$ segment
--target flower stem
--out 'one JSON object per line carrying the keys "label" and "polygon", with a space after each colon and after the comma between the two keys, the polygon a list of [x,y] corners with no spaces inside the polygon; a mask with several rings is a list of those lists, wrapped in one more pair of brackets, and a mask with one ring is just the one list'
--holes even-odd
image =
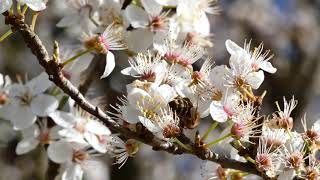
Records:
{"label": "flower stem", "polygon": [[63,67],[68,64],[72,62],[83,55],[84,55],[92,51],[94,49],[89,48],[91,49],[87,49],[85,50],[80,52],[74,56],[62,63],[62,67]]}
{"label": "flower stem", "polygon": [[0,37],[0,42],[1,42],[8,37],[14,32],[10,29],[11,30],[9,30],[4,34]]}
{"label": "flower stem", "polygon": [[256,164],[255,160],[248,156],[246,156],[245,159],[250,162],[254,164]]}
{"label": "flower stem", "polygon": [[184,144],[179,140],[175,137],[174,139],[177,144],[185,149],[190,152],[192,152],[192,149],[186,145]]}
{"label": "flower stem", "polygon": [[21,14],[21,5],[19,1],[17,1],[17,10],[18,14]]}
{"label": "flower stem", "polygon": [[37,18],[39,14],[39,12],[36,12],[33,14],[31,27],[32,31],[34,31],[36,22],[37,20]]}
{"label": "flower stem", "polygon": [[232,136],[232,134],[230,133],[228,134],[216,139],[213,141],[205,145],[206,147],[210,147],[228,138]]}
{"label": "flower stem", "polygon": [[23,7],[22,14],[24,16],[28,8],[28,6],[26,5]]}
{"label": "flower stem", "polygon": [[219,122],[213,122],[212,124],[208,129],[204,135],[201,139],[202,141],[206,140],[210,133],[217,127],[218,123]]}

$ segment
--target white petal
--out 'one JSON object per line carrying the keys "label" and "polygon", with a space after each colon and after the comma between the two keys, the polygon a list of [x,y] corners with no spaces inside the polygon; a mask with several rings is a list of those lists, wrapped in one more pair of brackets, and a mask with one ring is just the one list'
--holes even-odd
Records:
{"label": "white petal", "polygon": [[129,5],[125,10],[125,16],[134,28],[145,27],[149,24],[149,18],[147,13],[141,8],[134,5]]}
{"label": "white petal", "polygon": [[122,70],[121,71],[122,74],[124,75],[133,76],[134,77],[138,75],[137,71],[135,71],[132,67],[128,67]]}
{"label": "white petal", "polygon": [[48,156],[53,162],[58,163],[64,163],[68,161],[71,161],[72,159],[73,154],[73,150],[69,143],[64,141],[57,141],[51,144],[50,144],[47,150]]}
{"label": "white petal", "polygon": [[44,117],[55,111],[58,107],[59,103],[57,99],[54,96],[42,94],[39,94],[32,100],[31,105],[32,112],[41,117]]}
{"label": "white petal", "polygon": [[271,63],[267,61],[263,61],[263,62],[259,64],[259,67],[263,70],[269,73],[274,73],[278,70],[277,69],[273,67]]}
{"label": "white petal", "polygon": [[85,138],[92,147],[96,150],[101,153],[106,153],[107,151],[106,144],[100,142],[98,138],[95,134],[89,133],[85,133],[84,136]]}
{"label": "white petal", "polygon": [[97,135],[111,135],[111,131],[104,125],[102,123],[95,120],[90,120],[86,123],[85,127],[87,131]]}
{"label": "white petal", "polygon": [[40,130],[38,126],[39,125],[34,124],[28,128],[24,129],[21,130],[23,138],[26,139],[34,138],[38,137],[39,133],[40,135]]}
{"label": "white petal", "polygon": [[78,164],[73,164],[69,167],[68,167],[62,175],[62,180],[82,180],[83,176],[83,171],[80,165]]}
{"label": "white petal", "polygon": [[2,120],[6,120],[10,121],[11,119],[15,117],[15,110],[13,109],[17,107],[11,104],[7,104],[3,106],[0,109],[0,119]]}
{"label": "white petal", "polygon": [[153,133],[158,133],[160,131],[159,127],[158,127],[150,121],[150,119],[140,116],[139,115],[139,119],[142,124],[150,131]]}
{"label": "white petal", "polygon": [[177,6],[178,4],[178,0],[155,0],[156,2],[164,6]]}
{"label": "white petal", "polygon": [[139,88],[132,88],[128,93],[127,97],[129,104],[133,106],[134,107],[135,107],[139,104],[142,105],[143,98],[144,99],[148,99],[152,97],[145,91]]}
{"label": "white petal", "polygon": [[213,101],[210,106],[210,113],[212,117],[213,120],[219,122],[226,122],[228,118],[228,116],[223,109],[223,105],[219,102],[217,101]]}
{"label": "white petal", "polygon": [[138,116],[140,113],[141,112],[135,109],[132,106],[128,105],[130,106],[123,106],[121,107],[123,119],[129,123],[130,123],[134,124],[139,122]]}
{"label": "white petal", "polygon": [[100,77],[101,79],[106,77],[109,76],[115,67],[115,58],[112,52],[108,51],[110,52],[107,52],[106,58],[106,62],[105,69],[102,76]]}
{"label": "white petal", "polygon": [[80,143],[83,144],[87,143],[85,142],[83,134],[78,131],[74,129],[63,129],[59,131],[59,135],[65,138],[67,141]]}
{"label": "white petal", "polygon": [[43,92],[49,88],[52,84],[52,82],[47,78],[49,78],[45,71],[41,73],[41,74],[34,78],[25,85],[30,88],[32,94],[35,95],[36,95]]}
{"label": "white petal", "polygon": [[246,77],[246,82],[254,89],[258,89],[264,80],[264,75],[263,71],[259,70],[261,71],[249,73]]}
{"label": "white petal", "polygon": [[177,96],[176,91],[170,86],[166,84],[164,84],[158,87],[155,87],[156,91],[158,94],[158,96],[163,98],[166,103],[168,103],[172,100]]}
{"label": "white petal", "polygon": [[46,9],[46,4],[42,1],[44,0],[25,0],[28,7],[29,6],[32,10],[37,11],[41,11],[45,9]]}
{"label": "white petal", "polygon": [[147,13],[153,16],[156,16],[160,14],[162,10],[162,6],[159,4],[154,0],[140,0],[140,1]]}
{"label": "white petal", "polygon": [[35,122],[37,118],[35,114],[32,112],[30,107],[28,106],[23,106],[21,107],[17,106],[15,110],[16,110],[14,116],[10,119],[14,127],[14,129],[19,130],[30,127]]}
{"label": "white petal", "polygon": [[27,153],[34,149],[38,146],[39,142],[37,139],[33,138],[28,138],[30,139],[24,139],[17,144],[16,150],[16,154],[20,155],[23,154]]}
{"label": "white petal", "polygon": [[59,126],[52,126],[54,127],[50,128],[49,134],[50,140],[58,140],[60,138],[59,131],[63,129]]}
{"label": "white petal", "polygon": [[9,10],[12,5],[12,0],[1,0],[0,7],[0,13],[2,13],[8,10]]}
{"label": "white petal", "polygon": [[54,112],[49,114],[49,118],[50,116],[56,124],[65,128],[72,128],[75,124],[77,121],[76,122],[76,118],[73,114],[61,111],[56,111]]}
{"label": "white petal", "polygon": [[149,48],[152,45],[153,41],[153,33],[147,29],[138,29],[128,32],[127,42],[128,48],[128,49],[133,51],[136,52],[142,52]]}
{"label": "white petal", "polygon": [[281,173],[280,174],[277,179],[278,180],[284,180],[295,179],[293,178],[297,175],[296,174],[294,169],[290,169],[290,170],[285,171]]}
{"label": "white petal", "polygon": [[236,54],[238,52],[243,50],[242,48],[232,41],[233,40],[228,39],[227,41],[226,39],[225,45],[228,52],[232,55]]}

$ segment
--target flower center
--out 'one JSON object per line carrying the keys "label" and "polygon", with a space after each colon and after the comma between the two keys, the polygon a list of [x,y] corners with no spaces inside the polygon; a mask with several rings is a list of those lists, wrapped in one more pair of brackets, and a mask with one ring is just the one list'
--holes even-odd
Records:
{"label": "flower center", "polygon": [[179,62],[179,59],[181,55],[177,53],[172,52],[168,52],[164,55],[164,59],[168,62],[171,63],[175,63]]}
{"label": "flower center", "polygon": [[141,81],[142,80],[147,80],[149,82],[154,82],[156,77],[156,76],[155,72],[149,71],[144,73],[140,76]]}
{"label": "flower center", "polygon": [[177,137],[181,132],[180,128],[177,125],[173,124],[169,124],[163,128],[163,136],[166,138],[170,138]]}
{"label": "flower center", "polygon": [[246,129],[244,124],[242,123],[234,123],[231,129],[231,133],[236,139],[240,139],[244,137],[246,133],[245,134],[245,129]]}
{"label": "flower center", "polygon": [[88,158],[88,154],[84,151],[80,150],[74,150],[73,153],[72,161],[76,163],[80,163],[84,161],[84,160]]}
{"label": "flower center", "polygon": [[41,144],[45,145],[46,144],[50,144],[50,140],[49,131],[43,131],[43,133],[42,131],[38,137],[38,141],[39,140]]}
{"label": "flower center", "polygon": [[293,153],[288,157],[287,162],[288,166],[291,167],[298,169],[301,167],[303,167],[304,162],[303,159],[303,155],[300,153]]}
{"label": "flower center", "polygon": [[151,21],[149,27],[150,25],[151,31],[156,31],[163,30],[165,25],[165,23],[164,19],[160,16],[155,16],[151,18]]}
{"label": "flower center", "polygon": [[267,154],[258,154],[256,157],[256,164],[257,168],[263,171],[265,171],[269,170],[272,166],[272,161],[271,157]]}

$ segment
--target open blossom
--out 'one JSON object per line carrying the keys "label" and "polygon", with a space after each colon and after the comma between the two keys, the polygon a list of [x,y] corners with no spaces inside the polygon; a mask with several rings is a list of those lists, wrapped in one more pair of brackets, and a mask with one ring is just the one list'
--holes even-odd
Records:
{"label": "open blossom", "polygon": [[266,173],[267,176],[272,178],[279,174],[279,170],[281,163],[282,159],[282,155],[280,151],[278,149],[274,150],[272,150],[272,147],[268,146],[266,141],[264,138],[260,138],[259,141],[259,145],[257,150],[257,154],[255,160],[257,169],[262,172]]}
{"label": "open blossom", "polygon": [[[129,48],[137,52],[141,52],[152,45],[154,37],[164,37],[164,36],[168,30],[169,19],[168,16],[169,12],[165,12],[161,13],[162,11],[162,6],[153,0],[141,0],[141,3],[144,9],[134,5],[129,5],[125,10],[125,17],[135,30],[134,30],[128,34],[128,42],[129,46],[134,48]],[[140,41],[134,41],[138,37]],[[137,37],[131,37],[136,35]],[[136,47],[142,47],[141,48]]]}
{"label": "open blossom", "polygon": [[149,51],[145,54],[140,53],[134,58],[130,58],[129,61],[130,67],[126,68],[121,71],[122,74],[127,75],[131,75],[131,76],[139,78],[140,81],[146,80],[149,82],[157,82],[161,81],[164,77],[166,73],[167,69],[167,63],[164,62],[159,55],[154,55]]}
{"label": "open blossom", "polygon": [[251,41],[246,44],[245,42],[244,48],[239,47],[237,44],[230,40],[228,40],[224,43],[226,43],[226,47],[231,56],[230,61],[235,64],[244,63],[248,64],[251,67],[252,71],[257,71],[260,69],[270,73],[275,73],[277,69],[273,67],[271,63],[268,61],[274,56],[268,56],[270,51],[265,51],[267,52],[263,53],[263,44],[261,44],[256,48],[254,48],[254,51],[250,51],[250,45]]}
{"label": "open blossom", "polygon": [[47,145],[52,143],[54,141],[59,139],[58,130],[59,132],[60,128],[61,127],[55,126],[51,128],[48,128],[46,124],[46,119],[45,122],[39,126],[35,124],[28,128],[22,130],[22,134],[23,138],[17,145],[16,149],[16,153],[19,155],[27,153],[36,148],[39,144],[43,145]]}
{"label": "open blossom", "polygon": [[101,153],[105,153],[107,150],[105,145],[107,138],[111,135],[111,131],[99,121],[93,119],[89,116],[84,114],[82,116],[79,112],[69,113],[61,111],[55,111],[49,115],[54,121],[58,125],[62,127],[62,131],[61,129],[58,134],[65,138],[66,141],[72,142],[83,143],[87,143],[91,145],[95,150]]}
{"label": "open blossom", "polygon": [[101,35],[93,35],[87,38],[84,43],[85,47],[89,50],[102,54],[106,54],[106,63],[104,71],[102,76],[100,77],[103,78],[109,76],[115,67],[115,58],[111,50],[123,50],[127,48],[123,41],[123,36],[121,32],[114,27],[114,24],[110,24]]}
{"label": "open blossom", "polygon": [[[21,5],[23,5],[25,4],[34,11],[41,11],[45,9],[46,7],[46,1],[44,0],[16,0],[19,1]],[[2,13],[10,9],[13,3],[13,1],[11,0],[2,0],[0,4],[0,13]]]}
{"label": "open blossom", "polygon": [[82,180],[84,173],[84,169],[88,161],[92,161],[94,156],[97,154],[92,150],[88,150],[89,146],[86,144],[76,143],[72,143],[65,141],[61,140],[53,143],[49,146],[47,151],[49,159],[56,163],[63,165],[64,169],[61,173],[61,179],[64,180]]}
{"label": "open blossom", "polygon": [[14,84],[10,87],[10,91],[9,96],[10,102],[3,107],[4,110],[0,113],[0,116],[6,119],[11,121],[15,129],[19,130],[30,127],[36,121],[37,117],[45,117],[49,114],[57,109],[59,103],[57,99],[53,96],[45,94],[44,93],[52,84],[48,79],[48,75],[45,73],[41,73],[40,75],[25,84]]}
{"label": "open blossom", "polygon": [[249,103],[245,105],[243,104],[239,105],[239,108],[237,114],[233,115],[231,119],[233,122],[233,124],[231,128],[231,133],[234,138],[238,140],[249,142],[249,138],[252,137],[256,137],[258,133],[261,133],[261,130],[257,129],[262,125],[257,122],[261,119],[254,115],[256,111],[252,104],[250,103]]}

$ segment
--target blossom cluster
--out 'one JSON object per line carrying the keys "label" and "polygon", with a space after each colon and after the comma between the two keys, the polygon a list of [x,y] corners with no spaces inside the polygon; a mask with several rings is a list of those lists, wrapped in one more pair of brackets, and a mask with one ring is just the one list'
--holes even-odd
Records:
{"label": "blossom cluster", "polygon": [[17,83],[13,83],[8,76],[0,75],[0,95],[1,99],[0,114],[1,119],[7,120],[11,123],[13,128],[19,135],[20,142],[16,145],[16,154],[19,155],[25,154],[39,147],[45,147],[50,160],[61,165],[61,170],[59,176],[64,180],[71,180],[82,179],[83,173],[86,162],[91,160],[95,157],[107,153],[116,159],[115,163],[122,165],[127,159],[129,155],[133,155],[138,143],[132,140],[124,141],[115,135],[101,122],[86,113],[75,106],[71,100],[64,101],[65,95],[48,80],[48,75],[44,72],[24,84],[21,80]]}

